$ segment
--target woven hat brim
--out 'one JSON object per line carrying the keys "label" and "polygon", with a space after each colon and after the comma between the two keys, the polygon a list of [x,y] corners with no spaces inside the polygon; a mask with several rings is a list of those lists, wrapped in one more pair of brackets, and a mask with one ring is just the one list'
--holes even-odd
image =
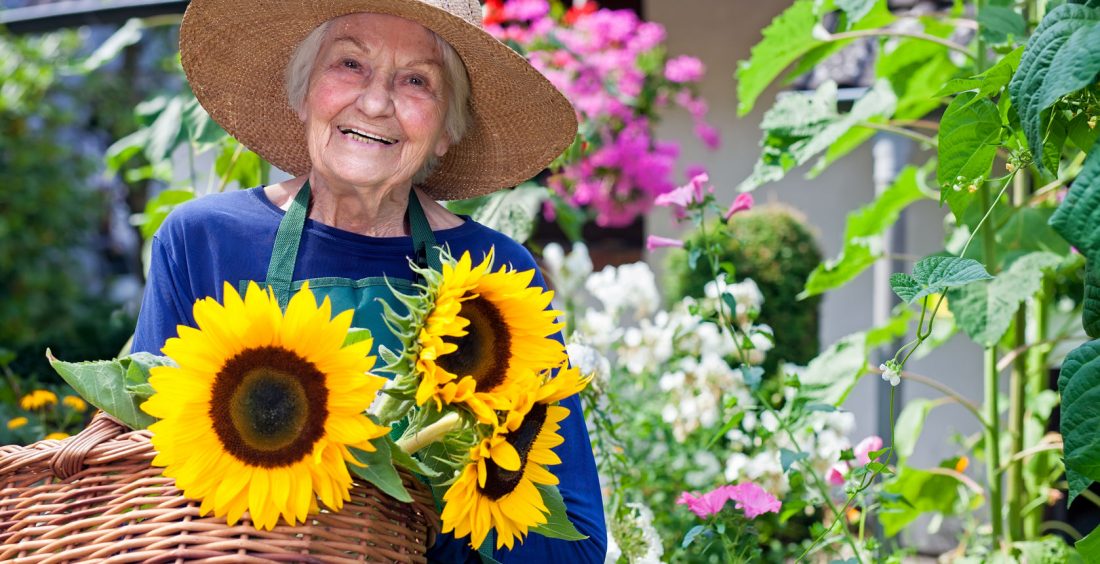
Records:
{"label": "woven hat brim", "polygon": [[284,74],[287,62],[296,46],[321,23],[343,15],[360,12],[387,14],[412,20],[435,32],[455,49],[467,68],[471,87],[470,105],[472,120],[463,140],[450,148],[433,174],[421,185],[435,200],[467,199],[519,184],[540,172],[569,146],[577,132],[574,108],[552,84],[517,53],[481,29],[452,14],[416,0],[323,0],[306,2],[286,0],[193,0],[186,11],[180,33],[181,61],[195,96],[215,121],[240,142],[278,168],[295,175],[305,174],[311,169],[303,125],[287,101]]}

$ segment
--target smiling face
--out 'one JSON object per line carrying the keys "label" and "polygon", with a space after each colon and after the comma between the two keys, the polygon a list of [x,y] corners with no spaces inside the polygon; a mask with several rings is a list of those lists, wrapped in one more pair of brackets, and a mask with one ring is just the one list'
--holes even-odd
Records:
{"label": "smiling face", "polygon": [[406,187],[430,157],[443,157],[450,145],[443,127],[447,104],[443,59],[434,34],[415,22],[392,16],[377,14],[352,14],[332,20],[313,67],[300,117],[305,125],[313,176],[328,183],[360,187],[397,186]]}

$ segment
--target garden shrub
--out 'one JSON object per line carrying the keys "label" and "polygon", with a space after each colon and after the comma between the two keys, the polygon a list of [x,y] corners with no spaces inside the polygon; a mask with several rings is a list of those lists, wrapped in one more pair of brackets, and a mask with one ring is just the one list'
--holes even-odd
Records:
{"label": "garden shrub", "polygon": [[[782,361],[805,365],[819,353],[819,315],[820,295],[801,300],[797,297],[804,287],[806,279],[822,259],[821,252],[803,218],[792,208],[770,205],[731,216],[723,233],[722,244],[725,251],[720,260],[734,265],[737,282],[751,277],[757,284],[765,298],[759,321],[775,329],[776,344],[764,365],[769,374]],[[690,268],[686,253],[671,253],[667,262],[666,285],[669,301],[677,301],[686,296],[702,297],[705,284],[714,278],[705,261],[699,261],[694,269]],[[686,237],[697,242],[701,233],[695,232]]]}

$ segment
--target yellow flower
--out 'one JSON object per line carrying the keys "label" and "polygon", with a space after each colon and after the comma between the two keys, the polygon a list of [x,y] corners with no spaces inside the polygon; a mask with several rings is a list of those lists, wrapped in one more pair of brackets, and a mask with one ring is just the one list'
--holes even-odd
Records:
{"label": "yellow flower", "polygon": [[523,541],[531,528],[546,524],[549,512],[536,485],[556,485],[559,479],[545,467],[562,463],[552,449],[565,441],[557,432],[570,410],[553,403],[582,389],[590,380],[581,377],[575,368],[561,368],[558,377],[547,380],[541,386],[520,395],[514,410],[509,412],[503,425],[495,426],[492,435],[483,439],[470,451],[468,464],[463,468],[458,478],[443,496],[445,504],[441,515],[444,533],[452,531],[458,539],[470,534],[470,546],[479,547],[491,529],[496,531],[496,546],[512,548],[516,539]]}
{"label": "yellow flower", "polygon": [[14,430],[20,428],[24,426],[28,423],[28,418],[20,416],[12,419],[7,422],[7,428],[10,430]]}
{"label": "yellow flower", "polygon": [[419,406],[432,399],[440,410],[443,404],[464,404],[485,424],[496,424],[495,410],[508,410],[518,392],[534,387],[531,376],[559,364],[565,355],[563,346],[553,337],[563,326],[556,321],[561,312],[547,309],[554,293],[530,286],[534,270],[519,272],[504,268],[491,273],[492,251],[481,264],[473,267],[469,253],[464,253],[457,262],[445,262],[437,282],[430,290],[435,299],[431,311],[417,338],[419,349],[415,366],[420,378],[415,400]]}
{"label": "yellow flower", "polygon": [[44,439],[49,440],[62,440],[68,438],[70,435],[64,432],[54,432],[45,436]]}
{"label": "yellow flower", "polygon": [[248,509],[255,528],[273,529],[280,515],[290,524],[305,520],[310,511],[317,511],[317,498],[335,511],[349,498],[351,479],[346,462],[356,463],[347,446],[373,450],[368,441],[389,432],[363,415],[386,380],[369,373],[374,364],[370,339],[343,346],[354,313],[350,310],[333,317],[327,297],[319,307],[307,285],[291,299],[284,316],[271,292],[250,284],[243,299],[228,282],[224,287],[224,305],[210,298],[197,301],[193,310],[198,329],[180,326],[178,338],[169,339],[163,350],[179,367],[153,367],[149,382],[156,393],[140,407],[159,420],[150,427],[158,454],[153,461],[189,498],[201,500],[200,513],[222,516],[233,526]]}
{"label": "yellow flower", "polygon": [[87,408],[86,402],[82,398],[75,396],[65,396],[62,400],[62,404],[67,406],[78,412],[84,412]]}
{"label": "yellow flower", "polygon": [[28,411],[43,408],[50,405],[55,405],[57,402],[57,396],[53,392],[46,390],[35,390],[24,396],[20,401],[21,408]]}

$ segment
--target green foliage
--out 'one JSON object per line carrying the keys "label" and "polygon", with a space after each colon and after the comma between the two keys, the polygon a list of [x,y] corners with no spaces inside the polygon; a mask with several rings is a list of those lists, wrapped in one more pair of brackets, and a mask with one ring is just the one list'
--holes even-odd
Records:
{"label": "green foliage", "polygon": [[539,484],[535,486],[537,487],[544,503],[549,511],[546,523],[533,528],[530,531],[547,537],[572,541],[583,540],[589,538],[579,532],[567,516],[564,500],[557,487]]}
{"label": "green foliage", "polygon": [[824,42],[814,38],[812,31],[818,20],[814,7],[815,0],[797,0],[762,31],[763,40],[752,48],[750,59],[739,63],[736,75],[737,81],[738,115],[743,116],[752,110],[756,100],[766,87],[780,75],[786,67]]}
{"label": "green foliage", "polygon": [[940,125],[938,158],[937,179],[941,187],[941,203],[947,202],[957,218],[961,218],[963,213],[969,205],[973,194],[989,175],[1001,136],[1001,122],[998,110],[992,102],[969,92],[964,92],[955,97],[945,112]]}
{"label": "green foliage", "polygon": [[893,446],[899,458],[902,463],[913,454],[924,424],[930,411],[940,403],[931,400],[920,398],[916,398],[907,402],[895,424],[894,442]]}
{"label": "green foliage", "polygon": [[383,492],[399,501],[409,503],[413,499],[404,486],[400,475],[394,467],[390,453],[392,443],[385,435],[370,441],[375,450],[368,451],[352,447],[348,449],[360,465],[349,463],[348,468],[357,476],[369,482],[377,487]]}
{"label": "green foliage", "polygon": [[[805,279],[821,259],[820,251],[804,222],[792,212],[780,207],[766,206],[732,216],[726,225],[726,230],[718,230],[722,235],[720,260],[734,265],[737,280],[754,279],[765,300],[758,321],[776,329],[776,347],[770,352],[764,368],[770,373],[780,360],[804,364],[819,352],[818,328],[820,298],[797,300]],[[705,285],[714,278],[703,260],[691,269],[684,253],[672,253],[668,260],[666,287],[670,300],[678,300],[685,296],[702,296]],[[701,233],[697,232],[687,237],[698,242],[701,238]]]}
{"label": "green foliage", "polygon": [[892,186],[867,205],[849,214],[846,222],[843,251],[836,259],[819,264],[810,275],[806,282],[804,291],[799,294],[800,299],[813,296],[841,286],[853,279],[873,264],[884,253],[880,250],[873,251],[873,238],[882,235],[898,218],[902,210],[923,197],[918,184],[918,177],[923,171],[911,166],[902,170]]}
{"label": "green foliage", "polygon": [[897,501],[886,501],[879,517],[887,537],[894,536],[923,513],[938,513],[944,515],[952,515],[977,508],[982,503],[982,498],[963,495],[963,485],[954,477],[899,465],[897,475],[885,483],[883,490],[888,493],[903,498]]}
{"label": "green foliage", "polygon": [[938,255],[924,258],[914,264],[912,276],[902,273],[896,273],[891,277],[890,284],[896,294],[903,300],[911,304],[917,300],[933,294],[942,293],[947,289],[961,287],[979,281],[993,278],[981,263],[972,259]]}
{"label": "green foliage", "polygon": [[145,429],[154,422],[153,418],[143,412],[139,407],[142,402],[152,396],[154,389],[147,383],[151,367],[173,364],[170,359],[145,353],[140,353],[116,360],[73,363],[58,360],[46,351],[52,366],[67,383],[92,405],[115,417],[133,429]]}
{"label": "green foliage", "polygon": [[1088,259],[1094,261],[1100,260],[1100,231],[1095,228],[1100,224],[1100,150],[1093,149],[1086,158],[1084,165],[1067,196],[1051,218],[1050,223],[1054,229]]}
{"label": "green foliage", "polygon": [[523,243],[530,237],[543,202],[549,197],[547,189],[534,183],[526,183],[510,190],[504,190],[467,200],[446,202],[448,209],[454,213],[470,215],[475,221],[501,232],[518,242]]}
{"label": "green foliage", "polygon": [[1013,262],[1010,267],[989,282],[980,282],[951,290],[948,294],[951,312],[955,315],[958,326],[976,342],[984,346],[994,346],[1008,329],[1021,303],[1042,289],[1044,275],[1062,264],[1062,258],[1050,252],[1035,252],[1023,256]]}
{"label": "green foliage", "polygon": [[1087,564],[1093,564],[1100,563],[1100,527],[1099,527],[1077,542],[1075,546],[1078,552]]}
{"label": "green foliage", "polygon": [[1083,327],[1090,338],[1100,338],[1100,267],[1096,261],[1087,261],[1086,268],[1083,308]]}
{"label": "green foliage", "polygon": [[1079,493],[1100,478],[1100,434],[1095,433],[1100,423],[1100,340],[1095,340],[1084,344],[1070,353],[1063,362],[1058,382],[1059,392],[1062,398],[1060,430],[1063,438],[1067,475],[1070,484],[1068,502],[1072,503]]}
{"label": "green foliage", "polygon": [[837,111],[837,85],[830,81],[823,84],[812,94],[793,93],[780,97],[773,108],[766,112],[760,126],[766,133],[761,143],[762,153],[750,177],[741,182],[737,189],[741,192],[750,191],[763,184],[781,179],[791,169],[806,163],[838,141],[843,135],[864,120],[893,113],[897,100],[888,82],[880,80],[858,100],[849,112],[842,114]]}
{"label": "green foliage", "polygon": [[1095,82],[1097,74],[1100,70],[1100,51],[1095,48],[1100,42],[1100,7],[1070,3],[1052,9],[1042,21],[1030,39],[1021,59],[1018,71],[1009,85],[1009,91],[1032,153],[1038,155],[1043,153],[1045,125],[1050,119],[1050,108],[1061,98]]}

